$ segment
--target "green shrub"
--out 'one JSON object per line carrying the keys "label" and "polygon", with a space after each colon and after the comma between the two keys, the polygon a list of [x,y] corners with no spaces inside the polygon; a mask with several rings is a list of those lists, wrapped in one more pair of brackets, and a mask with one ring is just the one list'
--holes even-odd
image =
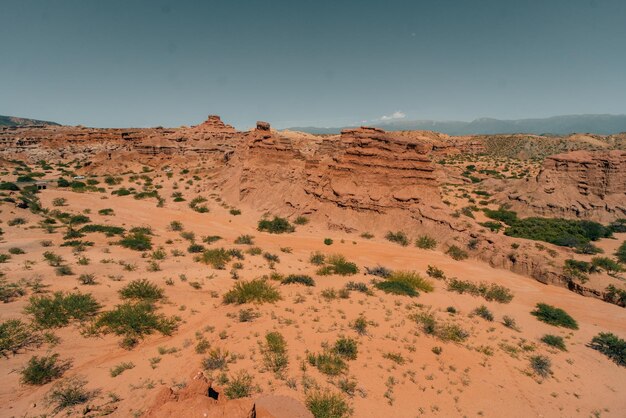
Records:
{"label": "green shrub", "polygon": [[435,336],[443,341],[462,342],[469,337],[469,333],[456,324],[454,323],[440,323],[432,312],[419,312],[408,317],[413,320],[421,327],[422,331],[426,334]]}
{"label": "green shrub", "polygon": [[216,348],[209,351],[208,356],[202,360],[202,365],[205,370],[211,371],[224,369],[227,365],[229,360],[229,352],[220,348]]}
{"label": "green shrub", "polygon": [[99,214],[103,216],[110,216],[114,215],[115,212],[114,211],[112,208],[106,208],[98,211],[98,215]]}
{"label": "green shrub", "polygon": [[21,296],[25,295],[26,291],[23,286],[19,283],[11,283],[0,277],[0,301],[7,303],[12,301]]}
{"label": "green shrub", "polygon": [[67,408],[71,408],[77,405],[84,404],[94,397],[96,393],[88,391],[85,388],[87,382],[82,377],[74,376],[56,383],[46,397],[48,403],[54,406],[53,412],[56,414]]}
{"label": "green shrub", "polygon": [[78,279],[81,284],[86,285],[95,285],[96,283],[95,277],[94,274],[81,274]]}
{"label": "green shrub", "polygon": [[294,224],[299,225],[305,225],[309,223],[309,219],[307,217],[303,216],[299,216],[294,220]]}
{"label": "green shrub", "polygon": [[358,273],[358,268],[356,264],[351,262],[347,261],[344,256],[338,254],[327,256],[326,265],[317,270],[317,274],[322,275],[330,275],[335,274],[344,276],[348,275],[352,275]]}
{"label": "green shrub", "polygon": [[621,306],[626,306],[626,290],[618,288],[611,284],[605,288],[606,296],[606,300],[610,301]]}
{"label": "green shrub", "polygon": [[446,277],[444,271],[435,266],[429,265],[428,264],[427,270],[426,272],[428,276],[439,280],[447,278]]}
{"label": "green shrub", "polygon": [[281,218],[276,216],[271,220],[263,219],[258,222],[258,230],[276,234],[286,233],[290,233],[295,231],[295,227],[292,226],[287,219]]}
{"label": "green shrub", "polygon": [[309,260],[311,264],[316,265],[323,265],[325,262],[325,255],[319,252],[314,252],[316,253],[312,253]]}
{"label": "green shrub", "polygon": [[119,242],[119,244],[126,248],[128,248],[137,251],[146,251],[152,249],[151,237],[149,235],[142,232],[131,232],[122,238]]}
{"label": "green shrub", "polygon": [[119,291],[120,297],[123,299],[132,299],[153,302],[164,298],[164,290],[153,283],[145,279],[140,279],[132,281]]}
{"label": "green shrub", "polygon": [[306,286],[315,286],[315,282],[314,279],[307,275],[294,274],[290,274],[282,280],[281,284],[302,284]]}
{"label": "green shrub", "polygon": [[82,227],[78,232],[85,233],[94,233],[98,232],[103,233],[108,237],[111,237],[115,235],[122,235],[126,230],[122,227],[107,225],[93,224],[89,224]]}
{"label": "green shrub", "polygon": [[342,337],[337,340],[333,348],[334,353],[348,360],[356,360],[358,353],[358,344],[355,339]]}
{"label": "green shrub", "polygon": [[21,255],[26,253],[21,249],[22,248],[17,247],[12,247],[8,249],[9,254],[14,255]]}
{"label": "green shrub", "polygon": [[331,376],[336,376],[345,372],[349,368],[343,359],[343,358],[333,351],[324,351],[326,352],[315,354],[309,354],[307,358],[310,365],[314,366],[322,373]]}
{"label": "green shrub", "polygon": [[196,260],[209,265],[216,269],[225,269],[226,265],[231,259],[231,255],[223,248],[219,248],[217,249],[208,249],[203,252],[200,256],[196,257]]}
{"label": "green shrub", "polygon": [[34,296],[30,298],[29,303],[25,308],[25,312],[32,315],[35,323],[44,328],[54,328],[66,326],[73,320],[82,321],[86,320],[96,315],[100,308],[100,304],[95,300],[91,294],[55,292],[52,296],[48,295]]}
{"label": "green shrub", "polygon": [[236,375],[230,379],[224,390],[224,394],[230,399],[236,399],[250,396],[254,393],[253,377],[247,372],[242,370]]}
{"label": "green shrub", "polygon": [[254,243],[254,237],[251,235],[241,235],[235,239],[234,243],[237,244],[253,245]]}
{"label": "green shrub", "polygon": [[139,339],[156,331],[164,335],[170,335],[177,327],[178,319],[173,317],[168,318],[161,314],[157,314],[155,306],[147,302],[142,301],[137,303],[126,302],[120,305],[116,306],[113,310],[101,313],[95,322],[94,326],[96,330],[106,333],[112,332],[116,335],[124,337],[121,344],[125,348],[132,348],[138,343]]}
{"label": "green shrub", "polygon": [[483,282],[476,284],[472,282],[455,278],[449,278],[448,283],[447,290],[456,292],[461,294],[466,293],[476,296],[481,296],[488,301],[495,301],[501,303],[509,303],[513,298],[512,292],[507,288],[503,286],[495,284],[490,284]]}
{"label": "green shrub", "polygon": [[387,281],[394,282],[399,282],[407,284],[414,289],[426,292],[430,292],[434,290],[432,282],[421,277],[418,273],[411,271],[393,271],[386,279]]}
{"label": "green shrub", "polygon": [[55,273],[59,276],[66,276],[75,274],[73,272],[73,271],[70,266],[66,265],[62,265],[55,268]]}
{"label": "green shrub", "polygon": [[191,244],[187,249],[188,253],[195,254],[202,253],[206,250],[204,246],[200,244]]}
{"label": "green shrub", "polygon": [[348,418],[353,412],[341,395],[327,391],[321,391],[317,390],[309,393],[306,398],[306,405],[315,418]]}
{"label": "green shrub", "polygon": [[550,334],[545,334],[541,339],[542,342],[550,346],[557,348],[562,351],[567,351],[566,346],[564,340],[561,336],[552,335]]}
{"label": "green shrub", "polygon": [[390,231],[386,234],[385,238],[390,241],[396,243],[397,243],[403,246],[408,246],[409,242],[408,238],[404,232],[400,231],[394,232]]}
{"label": "green shrub", "polygon": [[468,256],[467,252],[455,245],[451,245],[446,252],[449,256],[458,261],[463,260],[468,258]]}
{"label": "green shrub", "polygon": [[416,241],[415,245],[419,248],[424,249],[435,249],[437,246],[437,240],[427,235],[420,235],[416,240]]}
{"label": "green shrub", "polygon": [[549,358],[545,356],[539,355],[534,356],[530,357],[530,365],[532,370],[538,375],[545,378],[551,374],[551,362]]}
{"label": "green shrub", "polygon": [[626,241],[624,241],[620,246],[615,254],[615,255],[620,262],[622,263],[626,263]]}
{"label": "green shrub", "polygon": [[264,364],[267,369],[275,373],[280,373],[286,369],[288,364],[287,345],[283,336],[278,332],[268,332],[265,337],[265,343],[261,349],[263,356]]}
{"label": "green shrub", "polygon": [[416,297],[419,296],[419,292],[417,291],[407,283],[402,282],[386,281],[376,282],[375,287],[378,289],[390,294],[401,295],[412,297]]}
{"label": "green shrub", "polygon": [[519,219],[512,223],[505,231],[505,235],[522,238],[547,242],[560,246],[573,247],[579,247],[602,238],[611,236],[611,230],[596,222],[583,220],[575,220],[555,218],[543,218],[533,217],[531,218]]}
{"label": "green shrub", "polygon": [[41,339],[39,335],[35,333],[29,325],[18,319],[10,319],[5,321],[0,322],[0,355],[6,357],[10,354],[16,354],[22,349],[39,345]]}
{"label": "green shrub", "polygon": [[203,242],[208,243],[206,244],[211,244],[222,239],[222,237],[214,235],[210,236],[207,236],[203,238]]}
{"label": "green shrub", "polygon": [[209,200],[201,196],[197,196],[190,202],[189,207],[193,210],[199,213],[205,213],[209,212],[209,208],[205,205],[201,204],[208,201]]}
{"label": "green shrub", "polygon": [[484,208],[484,212],[486,216],[492,219],[503,222],[508,225],[512,225],[518,220],[516,212],[506,210],[501,208],[497,210],[485,209]]}
{"label": "green shrub", "polygon": [[325,238],[323,242],[324,242],[324,244],[329,246],[333,244],[333,240],[330,238]]}
{"label": "green shrub", "polygon": [[225,304],[263,303],[268,302],[275,302],[281,299],[280,293],[263,279],[254,279],[250,281],[241,281],[236,283],[233,288],[224,295],[223,299]]}
{"label": "green shrub", "polygon": [[619,263],[607,257],[594,257],[592,260],[592,264],[597,268],[605,270],[609,275],[616,274],[614,273],[622,272],[626,269]]}
{"label": "green shrub", "polygon": [[110,369],[110,373],[111,377],[116,377],[121,374],[125,371],[131,369],[135,367],[134,363],[130,362],[123,362]]}
{"label": "green shrub", "polygon": [[21,190],[19,188],[15,183],[3,181],[4,182],[0,182],[0,190],[7,191],[17,191]]}
{"label": "green shrub", "polygon": [[502,228],[502,224],[500,222],[490,221],[486,221],[478,224],[480,225],[489,229],[489,230],[493,232],[497,232]]}
{"label": "green shrub", "polygon": [[577,330],[578,326],[577,322],[566,312],[562,309],[543,303],[538,303],[535,310],[530,313],[538,318],[541,321],[554,326]]}
{"label": "green shrub", "polygon": [[591,342],[590,347],[604,354],[618,365],[626,367],[626,341],[611,333],[606,333],[602,332],[593,337]]}
{"label": "green shrub", "polygon": [[21,379],[22,383],[32,385],[43,385],[61,377],[65,371],[71,367],[71,360],[61,361],[60,362],[58,354],[53,354],[49,356],[35,356],[31,357],[26,366],[21,371]]}
{"label": "green shrub", "polygon": [[481,305],[473,311],[474,313],[475,314],[488,321],[493,321],[494,317],[492,313],[485,305]]}

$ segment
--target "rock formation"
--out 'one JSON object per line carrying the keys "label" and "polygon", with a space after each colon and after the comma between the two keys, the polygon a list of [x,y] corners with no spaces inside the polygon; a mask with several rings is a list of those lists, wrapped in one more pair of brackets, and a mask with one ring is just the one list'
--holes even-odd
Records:
{"label": "rock formation", "polygon": [[576,151],[551,156],[545,159],[542,170],[534,180],[522,185],[518,190],[506,193],[514,209],[524,214],[572,218],[582,218],[606,222],[620,218],[626,217],[626,152],[618,150],[610,151]]}

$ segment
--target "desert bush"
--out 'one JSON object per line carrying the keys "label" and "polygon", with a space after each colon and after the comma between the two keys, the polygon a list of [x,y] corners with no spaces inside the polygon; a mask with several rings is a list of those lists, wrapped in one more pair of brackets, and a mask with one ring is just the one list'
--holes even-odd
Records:
{"label": "desert bush", "polygon": [[84,285],[94,285],[97,283],[96,282],[94,274],[81,274],[78,279],[79,282]]}
{"label": "desert bush", "polygon": [[99,210],[98,213],[99,214],[103,216],[110,216],[114,215],[115,212],[114,211],[112,208],[106,208]]}
{"label": "desert bush", "polygon": [[27,223],[27,221],[25,218],[21,217],[17,217],[7,221],[7,225],[10,226],[14,226],[23,225]]}
{"label": "desert bush", "polygon": [[257,311],[253,309],[249,308],[245,309],[241,309],[239,312],[238,317],[239,322],[251,322],[255,319],[261,316],[261,314]]}
{"label": "desert bush", "polygon": [[25,254],[25,251],[18,247],[12,247],[8,249],[8,253],[12,255],[20,255]]}
{"label": "desert bush", "polygon": [[363,293],[367,295],[372,295],[372,292],[366,284],[362,282],[358,282],[351,281],[347,282],[344,288],[349,291],[357,291]]}
{"label": "desert bush", "polygon": [[222,239],[222,236],[212,235],[210,236],[203,237],[202,241],[205,243],[210,244],[211,244],[218,241]]}
{"label": "desert bush", "polygon": [[187,251],[188,253],[193,254],[203,253],[205,251],[205,247],[203,245],[199,244],[192,244],[188,246]]}
{"label": "desert bush", "polygon": [[486,221],[478,224],[489,229],[490,231],[495,232],[499,231],[502,227],[502,225],[500,222],[490,221]]}
{"label": "desert bush", "polygon": [[333,349],[334,353],[342,357],[347,360],[356,360],[358,353],[358,344],[356,340],[351,338],[342,337],[337,340],[334,345]]}
{"label": "desert bush", "polygon": [[626,263],[626,241],[624,241],[620,246],[615,254],[615,255],[620,262],[622,263]]}
{"label": "desert bush", "polygon": [[505,315],[502,319],[503,319],[503,324],[508,328],[516,330],[518,329],[517,324],[515,319],[509,316]]}
{"label": "desert bush", "polygon": [[435,249],[437,245],[437,240],[427,235],[420,235],[416,240],[415,244],[418,248],[425,249]]}
{"label": "desert bush", "polygon": [[263,359],[265,367],[269,370],[275,373],[281,373],[286,369],[288,364],[287,345],[283,336],[278,332],[270,332],[265,335],[265,344],[262,346],[261,350],[263,354]]}
{"label": "desert bush", "polygon": [[346,418],[352,415],[352,410],[341,395],[327,391],[321,391],[317,390],[309,393],[308,394],[305,401],[308,408],[315,418]]}
{"label": "desert bush", "polygon": [[47,251],[43,253],[43,258],[47,261],[50,266],[56,267],[60,266],[63,261],[64,261],[62,257],[50,251]]}
{"label": "desert bush", "polygon": [[241,281],[236,283],[231,290],[224,295],[223,299],[225,304],[233,304],[256,303],[274,302],[281,299],[279,292],[265,280],[261,279],[254,279],[250,281]]}
{"label": "desert bush", "polygon": [[352,275],[358,273],[358,268],[356,264],[351,262],[347,261],[343,255],[335,254],[327,257],[326,261],[326,265],[317,270],[317,274],[322,275],[330,275],[335,274],[344,276],[347,275]]}
{"label": "desert bush", "polygon": [[295,227],[291,225],[287,219],[275,216],[272,220],[263,219],[258,222],[258,230],[267,232],[275,234],[286,233],[290,233],[295,231]]}
{"label": "desert bush", "polygon": [[333,239],[329,238],[325,238],[323,242],[324,242],[324,244],[329,246],[333,244]]}
{"label": "desert bush", "polygon": [[11,282],[7,282],[6,279],[0,278],[0,301],[7,303],[11,302],[17,298],[26,294],[26,291],[23,286],[19,283]]}
{"label": "desert bush", "polygon": [[153,302],[164,298],[164,290],[153,283],[145,279],[139,279],[137,280],[133,280],[119,291],[120,297],[123,299],[129,299]]}
{"label": "desert bush", "polygon": [[161,314],[156,313],[156,308],[148,302],[143,301],[136,303],[126,302],[117,306],[112,310],[101,313],[94,323],[94,329],[106,333],[113,333],[119,336],[124,336],[121,344],[123,347],[129,349],[135,346],[143,336],[150,335],[156,331],[164,335],[170,335],[177,327],[178,318],[172,317],[168,318]]}
{"label": "desert bush", "polygon": [[111,377],[116,377],[124,372],[124,371],[129,370],[135,367],[134,363],[130,362],[123,362],[110,369],[110,373]]}
{"label": "desert bush", "polygon": [[74,273],[70,266],[66,265],[62,265],[55,268],[55,273],[59,276],[64,276],[73,275]]}
{"label": "desert bush", "polygon": [[593,337],[591,342],[590,347],[604,354],[618,365],[626,367],[626,341],[611,333],[602,332]]}
{"label": "desert bush", "polygon": [[404,232],[400,231],[395,232],[389,231],[385,236],[386,239],[392,242],[399,244],[403,246],[408,246],[409,242],[408,238]]}
{"label": "desert bush", "polygon": [[295,274],[290,274],[282,280],[281,284],[302,284],[306,286],[315,286],[315,282],[314,279],[307,275]]}
{"label": "desert bush", "polygon": [[597,268],[605,270],[609,275],[625,271],[624,267],[619,263],[607,257],[594,257],[591,264]]}
{"label": "desert bush", "polygon": [[562,309],[543,303],[538,303],[535,310],[530,313],[535,316],[539,320],[554,326],[577,330],[578,326],[577,322],[566,312]]}
{"label": "desert bush", "polygon": [[532,217],[530,218],[518,219],[511,224],[505,231],[505,235],[522,238],[547,242],[560,246],[575,247],[579,247],[592,241],[611,236],[611,230],[608,228],[596,222],[584,220],[575,220],[555,218],[546,218]]}
{"label": "desert bush", "polygon": [[466,280],[460,280],[456,278],[449,278],[447,286],[447,290],[463,294],[464,293],[468,293],[474,296],[481,296],[489,301],[495,301],[501,303],[509,303],[513,298],[512,292],[506,287],[495,284],[490,284],[483,282],[477,284]]}
{"label": "desert bush", "polygon": [[96,315],[100,308],[100,304],[95,300],[91,294],[56,292],[52,295],[32,296],[24,310],[27,313],[33,315],[33,319],[36,324],[43,328],[54,328],[66,326],[73,320],[84,321]]}
{"label": "desert bush", "polygon": [[368,274],[372,274],[372,275],[384,278],[388,278],[392,273],[392,271],[386,267],[380,266],[370,268],[366,267],[366,271]]}
{"label": "desert bush", "polygon": [[64,379],[53,386],[51,390],[46,396],[47,402],[54,407],[53,412],[56,414],[67,408],[71,408],[77,405],[83,404],[87,402],[95,396],[96,392],[90,392],[85,389],[87,382],[83,377],[73,376],[72,377]]}
{"label": "desert bush", "polygon": [[29,325],[18,319],[11,319],[0,322],[0,355],[6,357],[10,354],[16,354],[21,350],[30,347],[39,345],[41,338]]}
{"label": "desert bush", "polygon": [[193,210],[199,213],[205,213],[209,212],[209,208],[205,205],[202,204],[206,202],[209,200],[201,196],[197,196],[189,203],[189,207]]}
{"label": "desert bush", "polygon": [[240,235],[242,236],[237,237],[234,242],[235,244],[254,245],[254,237],[251,235]]}
{"label": "desert bush", "polygon": [[132,232],[124,236],[119,242],[121,246],[137,251],[146,251],[152,249],[152,245],[151,238],[148,234],[142,232],[136,231],[138,232]]}
{"label": "desert bush", "polygon": [[359,335],[366,335],[367,333],[367,329],[368,323],[365,317],[361,315],[350,324],[351,328],[355,330]]}
{"label": "desert bush", "polygon": [[312,253],[309,259],[310,263],[314,265],[322,265],[325,263],[325,259],[326,259],[325,255],[319,252],[315,252],[313,253]]}
{"label": "desert bush", "polygon": [[227,365],[229,361],[229,352],[220,348],[217,348],[209,350],[207,358],[206,356],[202,361],[202,365],[204,369],[209,371],[220,370],[224,369]]}
{"label": "desert bush", "polygon": [[43,385],[61,377],[65,371],[71,367],[71,361],[67,360],[61,361],[58,354],[53,354],[49,356],[34,356],[30,358],[26,366],[21,371],[21,382],[25,384],[34,385]]}
{"label": "desert bush", "polygon": [[89,224],[82,227],[78,232],[85,233],[94,233],[98,232],[103,233],[108,237],[111,237],[115,235],[122,235],[126,230],[122,227],[107,225],[93,224]]}
{"label": "desert bush", "polygon": [[507,210],[502,208],[498,209],[499,210],[483,209],[486,216],[492,219],[503,222],[508,225],[512,225],[514,223],[518,220],[516,212]]}
{"label": "desert bush", "polygon": [[435,336],[443,341],[461,342],[468,338],[470,334],[458,325],[454,323],[440,323],[432,312],[419,312],[408,317],[413,320],[421,327],[422,331],[426,334]]}
{"label": "desert bush", "polygon": [[541,355],[530,356],[530,365],[532,370],[538,375],[542,377],[548,377],[551,373],[551,362],[549,358],[545,356]]}
{"label": "desert bush", "polygon": [[225,269],[226,264],[231,260],[231,255],[223,248],[219,248],[217,249],[209,249],[205,250],[202,254],[197,257],[196,256],[196,260],[209,265],[216,269]]}
{"label": "desert bush", "polygon": [[428,264],[427,270],[426,272],[428,276],[437,279],[445,279],[446,277],[444,271],[435,266],[429,265]]}
{"label": "desert bush", "polygon": [[611,284],[605,288],[606,296],[606,300],[610,301],[617,304],[621,306],[626,306],[626,290],[618,288]]}
{"label": "desert bush", "polygon": [[494,317],[492,313],[485,305],[481,305],[473,311],[474,314],[488,321],[493,321]]}
{"label": "desert bush", "polygon": [[309,364],[317,368],[322,373],[331,376],[336,376],[345,372],[349,368],[341,356],[332,351],[326,351],[316,354],[310,353],[307,358]]}
{"label": "desert bush", "polygon": [[552,335],[550,334],[545,334],[540,340],[544,343],[548,345],[556,348],[562,351],[567,351],[566,346],[564,340],[561,336]]}
{"label": "desert bush", "polygon": [[231,378],[224,389],[224,394],[230,399],[236,399],[250,396],[254,393],[255,389],[253,382],[253,377],[247,372],[242,370],[236,375]]}
{"label": "desert bush", "polygon": [[446,254],[447,254],[455,260],[460,261],[458,260],[463,260],[468,258],[468,255],[466,251],[455,245],[451,245],[446,252]]}
{"label": "desert bush", "polygon": [[309,223],[309,219],[307,217],[303,216],[299,216],[294,220],[294,224],[299,225],[305,225]]}
{"label": "desert bush", "polygon": [[169,225],[169,229],[170,231],[179,232],[184,230],[184,226],[183,226],[182,222],[178,221],[171,221]]}

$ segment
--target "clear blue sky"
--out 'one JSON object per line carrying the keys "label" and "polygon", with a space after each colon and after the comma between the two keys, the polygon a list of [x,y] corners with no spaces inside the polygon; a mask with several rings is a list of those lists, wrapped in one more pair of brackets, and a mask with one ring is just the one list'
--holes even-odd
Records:
{"label": "clear blue sky", "polygon": [[214,112],[241,129],[251,126],[256,120],[267,120],[277,127],[302,125],[340,126],[392,116],[412,119],[469,120],[480,117],[519,118],[581,113],[626,113],[626,0],[408,0],[404,1],[336,0],[197,1],[133,0],[0,0],[0,114],[53,120],[62,123],[103,127],[152,126],[175,126],[198,123]]}

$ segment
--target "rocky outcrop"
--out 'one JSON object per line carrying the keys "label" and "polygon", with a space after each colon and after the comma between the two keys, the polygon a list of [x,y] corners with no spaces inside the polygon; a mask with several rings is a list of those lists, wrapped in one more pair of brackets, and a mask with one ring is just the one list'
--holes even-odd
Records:
{"label": "rocky outcrop", "polygon": [[439,201],[438,184],[434,173],[435,169],[427,153],[431,147],[416,139],[395,136],[380,129],[363,127],[358,129],[343,130],[340,139],[334,143],[334,149],[330,158],[322,158],[306,162],[307,182],[305,188],[307,193],[322,201],[331,202],[341,207],[380,212],[390,208],[399,208],[408,209],[424,203],[435,203]]}
{"label": "rocky outcrop", "polygon": [[506,194],[514,209],[523,214],[530,214],[571,218],[582,218],[606,222],[626,217],[626,152],[618,150],[610,151],[578,151],[550,156],[545,160],[541,171],[536,178],[519,186],[518,190],[506,192]]}
{"label": "rocky outcrop", "polygon": [[152,405],[143,416],[150,418],[163,418],[175,416],[184,417],[215,418],[314,418],[304,405],[291,397],[275,395],[267,395],[254,398],[248,397],[230,400],[219,386],[215,385],[206,378],[202,372],[197,372],[183,389],[177,391],[168,387],[161,389]]}

